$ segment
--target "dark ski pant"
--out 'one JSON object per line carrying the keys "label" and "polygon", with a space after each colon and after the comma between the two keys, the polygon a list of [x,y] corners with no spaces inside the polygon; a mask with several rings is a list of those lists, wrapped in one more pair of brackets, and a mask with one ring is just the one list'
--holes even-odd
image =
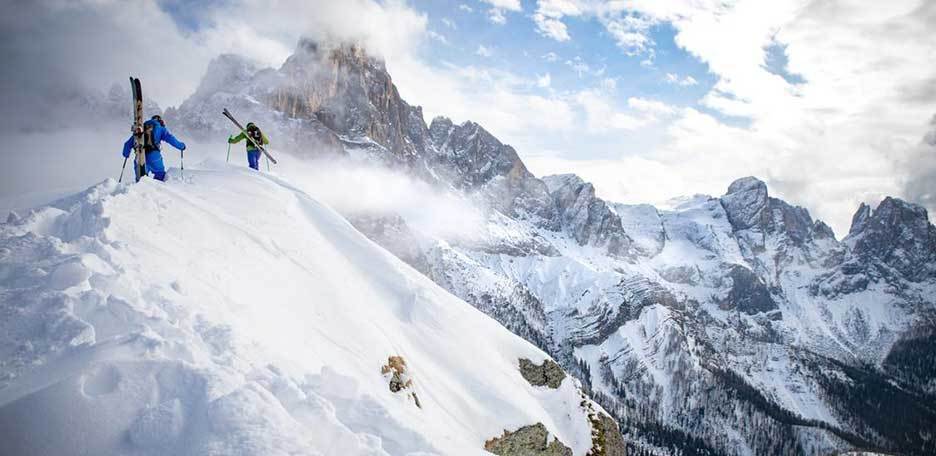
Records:
{"label": "dark ski pant", "polygon": [[[166,173],[162,157],[160,151],[156,150],[145,153],[146,160],[145,169],[148,174],[152,174],[154,179],[161,181],[165,181],[166,177]],[[134,168],[137,180],[139,180],[138,169],[135,165]]]}
{"label": "dark ski pant", "polygon": [[256,170],[259,170],[259,164],[261,153],[259,150],[247,150],[248,161],[249,167]]}

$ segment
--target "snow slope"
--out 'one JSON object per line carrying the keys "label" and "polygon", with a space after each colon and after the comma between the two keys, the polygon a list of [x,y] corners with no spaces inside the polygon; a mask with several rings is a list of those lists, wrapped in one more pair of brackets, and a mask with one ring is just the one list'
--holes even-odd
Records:
{"label": "snow slope", "polygon": [[[0,226],[0,438],[6,454],[330,454],[483,454],[484,440],[538,421],[578,455],[591,447],[591,432],[577,385],[569,376],[558,389],[531,386],[519,373],[518,357],[540,362],[546,355],[466,303],[449,294],[357,232],[343,218],[279,177],[208,161],[165,184],[146,179],[132,186],[108,181]],[[380,370],[391,354],[405,357],[415,387],[393,394]],[[417,394],[421,408],[414,403],[409,391]]]}

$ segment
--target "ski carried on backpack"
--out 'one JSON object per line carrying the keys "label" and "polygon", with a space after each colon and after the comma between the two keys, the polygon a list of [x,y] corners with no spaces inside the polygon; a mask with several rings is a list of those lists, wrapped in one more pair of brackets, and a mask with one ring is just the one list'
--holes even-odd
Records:
{"label": "ski carried on backpack", "polygon": [[233,116],[226,108],[223,111],[223,115],[224,115],[233,122],[249,141],[257,147],[273,164],[277,164],[277,162],[267,151],[262,145],[257,143],[248,133],[244,128]]}
{"label": "ski carried on backpack", "polygon": [[134,139],[134,144],[133,148],[135,156],[136,181],[139,181],[142,176],[146,175],[146,163],[144,145],[145,141],[144,137],[143,122],[143,100],[140,80],[138,78],[130,77],[130,81],[133,101],[133,115],[134,119],[132,127],[132,132]]}

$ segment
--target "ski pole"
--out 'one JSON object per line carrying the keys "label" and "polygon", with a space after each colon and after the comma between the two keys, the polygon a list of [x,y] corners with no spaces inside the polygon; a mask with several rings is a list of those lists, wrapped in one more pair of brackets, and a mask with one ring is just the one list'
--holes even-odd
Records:
{"label": "ski pole", "polygon": [[229,163],[230,157],[230,153],[231,145],[232,144],[228,143],[227,153],[227,157],[226,162]]}
{"label": "ski pole", "polygon": [[184,181],[184,149],[180,151],[181,155],[181,176]]}
{"label": "ski pole", "polygon": [[270,162],[268,157],[266,157],[266,161],[267,167],[268,172],[270,172]]}
{"label": "ski pole", "polygon": [[121,183],[123,174],[124,174],[125,166],[128,160],[128,157],[124,157],[126,158],[124,159],[121,171],[118,181],[118,183]]}

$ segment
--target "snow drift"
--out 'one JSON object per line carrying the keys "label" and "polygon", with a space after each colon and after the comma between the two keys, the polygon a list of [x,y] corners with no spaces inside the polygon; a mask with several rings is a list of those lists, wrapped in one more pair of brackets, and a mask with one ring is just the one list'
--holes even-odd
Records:
{"label": "snow drift", "polygon": [[[537,422],[579,455],[593,446],[587,408],[597,407],[584,399],[570,376],[556,389],[533,386],[522,377],[517,363],[521,357],[540,363],[546,355],[372,243],[337,214],[280,178],[208,161],[166,185],[146,179],[135,185],[120,185],[111,180],[0,225],[0,437],[6,454],[367,454],[484,454],[485,440]],[[393,394],[381,369],[391,355],[404,358],[412,385]]]}

